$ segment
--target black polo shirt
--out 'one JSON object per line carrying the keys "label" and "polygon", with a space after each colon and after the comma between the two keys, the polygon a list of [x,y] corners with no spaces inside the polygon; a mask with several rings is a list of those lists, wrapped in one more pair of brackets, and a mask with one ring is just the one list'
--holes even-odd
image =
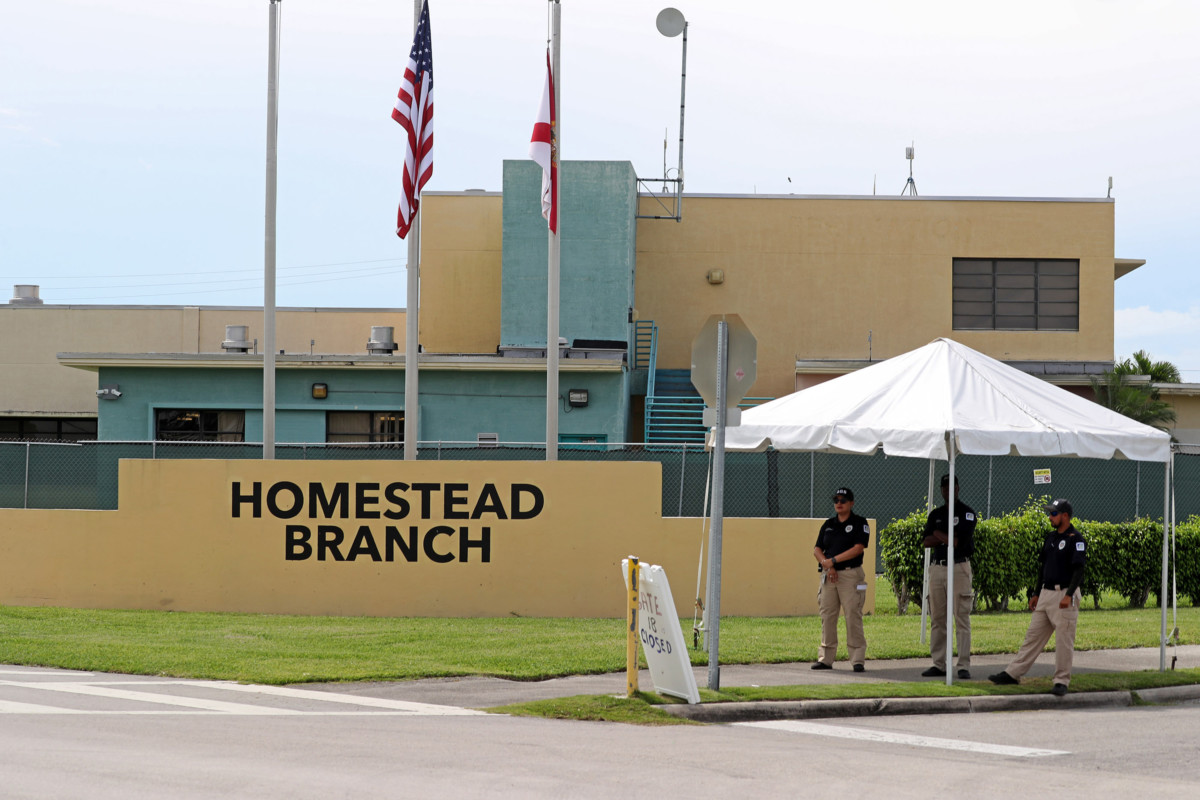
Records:
{"label": "black polo shirt", "polygon": [[1086,541],[1073,525],[1069,525],[1064,533],[1053,531],[1047,535],[1040,555],[1041,565],[1041,587],[1061,586],[1065,587],[1069,585],[1077,569],[1082,570],[1086,565]]}
{"label": "black polo shirt", "polygon": [[[829,558],[839,555],[857,544],[868,545],[870,532],[867,520],[859,515],[851,514],[844,523],[835,516],[827,519],[822,525],[815,545]],[[839,562],[834,566],[838,571],[863,566],[863,554],[854,558]]]}
{"label": "black polo shirt", "polygon": [[[977,522],[977,516],[974,510],[961,501],[955,500],[955,507],[954,531],[956,539],[956,546],[954,552],[956,562],[967,561],[974,553],[974,532]],[[922,537],[927,537],[938,531],[949,533],[947,513],[948,504],[934,509],[929,513]],[[947,561],[948,546],[939,544],[931,547],[931,561]]]}

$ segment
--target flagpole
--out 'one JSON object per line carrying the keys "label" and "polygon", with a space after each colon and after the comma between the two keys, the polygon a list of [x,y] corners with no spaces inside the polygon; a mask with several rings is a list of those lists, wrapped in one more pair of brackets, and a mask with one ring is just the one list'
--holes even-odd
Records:
{"label": "flagpole", "polygon": [[276,227],[278,108],[279,36],[281,0],[270,0],[269,21],[269,47],[265,219],[264,254],[264,328],[263,361],[262,458],[266,460],[275,458],[275,408],[276,392],[275,371],[276,337],[275,300],[276,278]]}
{"label": "flagpole", "polygon": [[[560,238],[562,219],[558,212],[561,205],[561,170],[558,174],[556,192],[551,194],[555,205],[550,215],[556,215],[557,223],[548,235],[547,330],[546,364],[547,368],[546,410],[546,461],[558,461],[559,368],[560,264]],[[561,81],[560,67],[561,5],[559,0],[550,0],[551,56],[555,115],[552,141],[556,142],[550,157],[561,167]]]}
{"label": "flagpole", "polygon": [[[419,435],[419,305],[420,279],[419,275],[420,259],[420,212],[419,205],[413,216],[412,226],[408,233],[406,303],[405,383],[404,434],[404,460],[416,460]],[[423,0],[414,0],[414,32],[419,25]]]}

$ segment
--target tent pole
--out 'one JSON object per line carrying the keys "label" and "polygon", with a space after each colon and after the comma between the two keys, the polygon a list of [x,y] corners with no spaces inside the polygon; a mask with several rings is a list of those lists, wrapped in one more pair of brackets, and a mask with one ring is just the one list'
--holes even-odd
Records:
{"label": "tent pole", "polygon": [[953,666],[954,646],[953,627],[955,620],[953,601],[955,597],[954,588],[954,551],[955,527],[955,453],[956,449],[954,433],[951,429],[948,435],[949,461],[949,476],[947,518],[948,537],[947,554],[946,629],[946,686],[953,686],[954,670]]}
{"label": "tent pole", "polygon": [[1176,529],[1176,515],[1177,501],[1175,481],[1176,477],[1175,468],[1175,453],[1172,447],[1171,458],[1171,474],[1169,484],[1171,515],[1170,558],[1172,567],[1170,588],[1172,601],[1171,610],[1172,615],[1171,628],[1168,637],[1173,642],[1174,652],[1171,661],[1171,669],[1174,670],[1178,656],[1179,633],[1178,622],[1178,590],[1177,586],[1178,574],[1178,567]]}
{"label": "tent pole", "polygon": [[[921,625],[919,641],[923,644],[927,642],[927,626],[929,595],[929,572],[931,557],[931,548],[924,548],[924,558],[921,600]],[[927,514],[932,512],[934,507],[933,503],[936,459],[930,459],[929,464],[927,490]]]}
{"label": "tent pole", "polygon": [[1169,539],[1169,528],[1172,527],[1173,515],[1170,500],[1171,495],[1170,490],[1174,458],[1173,451],[1164,466],[1163,533],[1161,589],[1160,599],[1161,617],[1160,642],[1160,672],[1166,670],[1167,612],[1168,567],[1169,551],[1168,547]]}

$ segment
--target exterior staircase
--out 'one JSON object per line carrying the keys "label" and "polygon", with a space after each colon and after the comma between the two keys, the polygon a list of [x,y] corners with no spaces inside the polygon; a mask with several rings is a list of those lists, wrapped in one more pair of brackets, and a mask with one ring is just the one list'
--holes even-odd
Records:
{"label": "exterior staircase", "polygon": [[[692,384],[689,369],[657,369],[657,327],[653,321],[641,320],[635,323],[634,367],[635,393],[642,389],[640,381],[645,380],[644,440],[648,444],[705,444],[707,430],[703,423],[704,401]],[[739,405],[743,410],[773,399],[766,397],[746,397]]]}
{"label": "exterior staircase", "polygon": [[647,443],[672,444],[703,444],[707,431],[702,421],[704,402],[690,381],[690,369],[655,369],[652,374],[645,402],[645,439]]}

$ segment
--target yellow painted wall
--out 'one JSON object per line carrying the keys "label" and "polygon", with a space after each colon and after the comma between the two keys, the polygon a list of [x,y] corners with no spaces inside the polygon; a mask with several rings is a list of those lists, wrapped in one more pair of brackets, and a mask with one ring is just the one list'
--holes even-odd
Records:
{"label": "yellow painted wall", "polygon": [[495,353],[501,341],[502,197],[498,194],[441,195],[427,192],[422,197],[422,239],[420,339],[426,351],[441,353]]}
{"label": "yellow painted wall", "polygon": [[1176,421],[1170,432],[1180,442],[1190,444],[1200,444],[1200,396],[1189,394],[1172,394],[1165,391],[1162,396],[1164,400],[1168,401],[1176,412]]}
{"label": "yellow painted wall", "polygon": [[[221,353],[226,324],[248,325],[248,339],[263,341],[263,317],[260,309],[228,307],[12,306],[0,305],[0,368],[6,379],[0,383],[0,414],[96,414],[96,374],[60,365],[55,357],[60,352],[119,353]],[[405,347],[405,312],[401,310],[313,309],[277,310],[277,347],[291,353],[309,353],[311,339],[313,352],[328,354],[365,354],[371,326],[393,326],[400,353]]]}
{"label": "yellow painted wall", "polygon": [[[901,354],[945,335],[1001,360],[1112,360],[1113,350],[1114,217],[1112,203],[904,198],[686,197],[682,223],[640,220],[637,232],[637,309],[640,319],[654,319],[659,327],[659,367],[689,368],[692,340],[711,313],[739,313],[758,340],[758,379],[750,394],[776,397],[795,390],[795,359],[867,359],[869,331],[872,337],[871,357],[881,359]],[[951,325],[952,259],[956,257],[1080,258],[1080,330],[1076,332],[954,332]],[[725,283],[710,286],[705,275],[712,269],[724,270]]]}
{"label": "yellow painted wall", "polygon": [[[681,617],[692,614],[701,525],[699,519],[660,517],[661,471],[657,464],[580,462],[554,463],[403,462],[173,461],[130,460],[121,462],[119,510],[105,511],[0,509],[0,604],[17,605],[382,616],[623,616],[625,596],[619,560],[630,554],[666,568]],[[792,615],[816,613],[817,571],[811,554],[821,520],[727,519],[724,526],[722,615]],[[478,542],[490,528],[490,561],[483,563],[479,549],[467,550],[467,561],[433,562],[421,550],[416,561],[372,561],[365,546],[355,560],[288,560],[287,526],[336,525],[348,535],[339,552],[347,558],[361,525],[369,527],[384,558],[384,529],[389,522],[404,532],[414,525],[422,535],[443,524],[457,532],[432,538],[433,553],[457,553],[461,526]],[[298,515],[284,520],[272,515],[266,499],[272,485],[289,481],[304,489],[316,482],[331,494],[338,481],[347,482],[350,496],[383,497],[388,484],[433,485],[426,514],[420,489],[393,490],[393,496],[411,501],[407,516],[392,521],[367,515],[404,510],[400,502],[365,503],[346,519],[320,511],[310,519],[307,500]],[[486,484],[493,483],[506,508],[502,520],[494,504],[475,519],[446,519],[445,490],[454,484],[450,513],[471,513]],[[509,497],[512,483],[535,486],[545,500],[540,514],[517,520]],[[233,483],[248,497],[260,481],[261,517],[253,517],[253,502],[234,503]],[[287,513],[293,495],[287,490],[279,492],[276,507]],[[874,581],[869,582],[868,609],[874,608]]]}
{"label": "yellow painted wall", "polygon": [[[739,313],[758,339],[758,379],[750,394],[777,397],[796,390],[795,359],[866,359],[871,331],[873,359],[891,358],[945,335],[1001,360],[1109,361],[1113,358],[1114,204],[1101,201],[1039,201],[869,197],[863,198],[686,196],[682,221],[638,220],[636,309],[639,318],[659,324],[659,367],[689,368],[691,343],[710,314]],[[502,199],[499,194],[424,195],[421,339],[429,352],[494,352],[500,337]],[[1080,258],[1080,330],[1076,332],[954,332],[951,324],[952,259],[956,257]],[[724,270],[725,283],[711,286],[705,277],[712,268]],[[654,201],[642,198],[648,213]]]}

